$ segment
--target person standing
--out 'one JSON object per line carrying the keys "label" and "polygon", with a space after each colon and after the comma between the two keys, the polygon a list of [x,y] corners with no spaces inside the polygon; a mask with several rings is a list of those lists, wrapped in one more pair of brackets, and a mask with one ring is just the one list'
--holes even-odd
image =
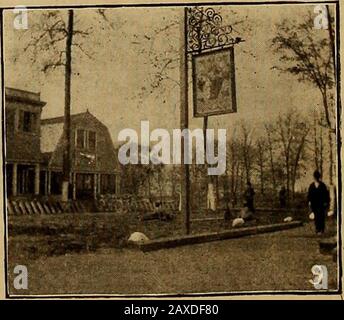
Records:
{"label": "person standing", "polygon": [[215,197],[214,186],[212,182],[210,182],[209,184],[208,182],[207,195],[207,209],[212,211],[215,212],[216,210],[216,201]]}
{"label": "person standing", "polygon": [[286,206],[286,189],[283,185],[279,192],[279,196],[280,208],[285,208]]}
{"label": "person standing", "polygon": [[254,205],[254,198],[255,192],[250,181],[248,181],[247,184],[247,189],[245,190],[244,197],[244,206],[246,207],[253,213],[255,212]]}
{"label": "person standing", "polygon": [[326,185],[321,180],[321,176],[320,171],[316,170],[313,175],[314,181],[310,185],[308,191],[308,197],[307,197],[309,205],[314,215],[316,234],[323,234],[325,230],[325,224],[326,212],[329,207],[330,201],[330,197],[328,189]]}

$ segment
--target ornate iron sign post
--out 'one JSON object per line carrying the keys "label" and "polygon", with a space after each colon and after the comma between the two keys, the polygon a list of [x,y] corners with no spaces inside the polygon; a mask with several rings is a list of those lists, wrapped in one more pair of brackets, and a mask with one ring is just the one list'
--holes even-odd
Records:
{"label": "ornate iron sign post", "polygon": [[[229,25],[223,25],[222,16],[211,7],[186,7],[184,10],[184,24],[182,30],[184,41],[181,54],[181,68],[180,72],[181,82],[181,129],[188,129],[189,123],[189,105],[188,101],[189,95],[189,61],[195,56],[209,52],[218,52],[219,50],[232,49],[234,45],[243,41],[240,37],[232,38],[232,27]],[[182,207],[185,214],[185,221],[186,233],[190,234],[190,226],[191,204],[190,197],[191,189],[189,165],[185,163],[185,150],[189,150],[189,137],[186,135],[183,142],[182,155],[183,162],[182,169],[182,177],[184,177],[182,184]],[[204,124],[203,128],[205,134],[207,127],[208,115],[204,114]],[[234,59],[233,61],[233,71],[234,73]],[[231,86],[233,87],[235,96],[235,86]],[[210,112],[209,115],[216,114]],[[220,115],[221,111],[216,113]],[[231,113],[236,111],[227,111]],[[206,146],[206,139],[204,139],[205,143]]]}
{"label": "ornate iron sign post", "polygon": [[210,50],[223,49],[234,45],[243,41],[240,37],[232,38],[232,27],[229,25],[223,25],[222,16],[212,8],[194,7],[192,8],[186,8],[186,12],[187,20],[186,18],[187,30],[187,53],[192,53],[190,54],[198,53]]}

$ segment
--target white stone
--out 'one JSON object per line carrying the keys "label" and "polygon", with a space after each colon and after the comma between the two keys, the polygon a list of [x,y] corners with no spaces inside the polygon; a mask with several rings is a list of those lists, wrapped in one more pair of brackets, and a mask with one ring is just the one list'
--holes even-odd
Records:
{"label": "white stone", "polygon": [[311,220],[314,220],[315,218],[313,211],[309,216],[310,221]]}
{"label": "white stone", "polygon": [[333,216],[334,212],[335,211],[330,210],[332,211],[328,211],[327,216],[329,217]]}
{"label": "white stone", "polygon": [[290,222],[294,219],[293,218],[289,216],[283,219],[285,220],[282,221],[286,222]]}
{"label": "white stone", "polygon": [[245,222],[244,219],[240,218],[235,218],[237,219],[234,219],[232,223],[232,227],[239,227],[243,225],[244,225]]}
{"label": "white stone", "polygon": [[135,232],[131,234],[128,240],[128,241],[133,242],[144,242],[149,240],[149,238],[144,234],[140,232]]}

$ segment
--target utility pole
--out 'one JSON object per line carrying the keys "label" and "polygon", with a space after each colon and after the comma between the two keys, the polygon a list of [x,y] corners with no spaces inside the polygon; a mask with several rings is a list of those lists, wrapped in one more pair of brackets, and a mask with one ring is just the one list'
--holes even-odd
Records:
{"label": "utility pole", "polygon": [[[187,23],[188,11],[187,7],[184,8],[182,23],[181,24],[181,39],[183,43],[180,47],[180,85],[180,100],[181,98],[180,105],[181,105],[180,112],[180,122],[181,130],[188,129],[189,123],[189,111],[188,96],[189,92],[188,88],[189,84],[188,62],[187,43],[188,27]],[[188,156],[188,147],[190,142],[188,132],[183,137],[183,142],[181,146],[181,182],[182,212],[186,213],[185,214],[185,224],[186,234],[190,234],[190,217],[191,213],[190,200],[190,177],[189,166],[185,160]],[[187,154],[184,154],[186,150]]]}
{"label": "utility pole", "polygon": [[68,14],[68,25],[66,43],[66,52],[65,75],[65,95],[64,118],[64,139],[63,162],[63,171],[62,194],[62,201],[67,202],[69,198],[69,186],[70,182],[71,162],[71,144],[70,146],[71,134],[70,130],[71,122],[70,116],[71,102],[71,74],[72,70],[71,65],[72,56],[71,58],[72,45],[73,29],[74,11],[69,9]]}

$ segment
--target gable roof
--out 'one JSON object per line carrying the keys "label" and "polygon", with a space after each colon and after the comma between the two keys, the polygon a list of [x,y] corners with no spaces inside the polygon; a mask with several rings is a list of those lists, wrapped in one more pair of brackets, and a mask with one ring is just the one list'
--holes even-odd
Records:
{"label": "gable roof", "polygon": [[[73,114],[70,116],[71,120],[71,123],[73,123],[76,121],[85,117],[91,117],[97,121],[103,126],[106,126],[93,115],[87,110],[86,112],[79,113]],[[60,116],[58,117],[57,117],[41,119],[41,125],[43,126],[49,124],[57,124],[64,123],[64,116]]]}
{"label": "gable roof", "polygon": [[52,152],[55,150],[58,143],[63,133],[63,122],[59,122],[55,123],[48,123],[45,125],[41,125],[41,135],[40,144],[41,152],[44,153],[48,152]]}
{"label": "gable roof", "polygon": [[[60,116],[58,117],[41,119],[41,152],[45,153],[48,152],[53,152],[58,144],[63,134],[64,122],[64,116]],[[79,113],[71,115],[71,124],[75,124],[80,120],[87,118],[97,122],[99,125],[107,130],[107,127],[87,110],[86,112]]]}
{"label": "gable roof", "polygon": [[[97,160],[95,165],[88,165],[79,161],[80,156],[80,152],[72,153],[73,161],[76,170],[83,170],[95,172],[106,172],[110,173],[118,170],[118,165],[115,150],[108,128],[87,110],[86,112],[71,115],[71,130],[74,131],[79,128],[89,128],[98,131],[101,137],[97,141]],[[41,120],[41,150],[43,157],[45,163],[52,168],[62,168],[63,162],[63,141],[62,141],[64,134],[64,117],[55,117]],[[72,136],[72,148],[75,148],[75,141]]]}

